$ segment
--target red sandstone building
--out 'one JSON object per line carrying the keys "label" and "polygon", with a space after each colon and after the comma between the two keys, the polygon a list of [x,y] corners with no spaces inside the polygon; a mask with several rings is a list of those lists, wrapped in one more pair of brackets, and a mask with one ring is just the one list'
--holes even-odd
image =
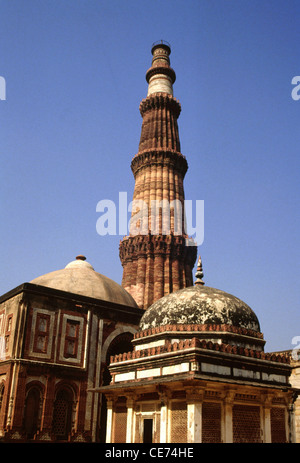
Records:
{"label": "red sandstone building", "polygon": [[[184,215],[184,195],[183,180],[188,168],[186,158],[181,154],[177,120],[180,113],[180,103],[172,96],[176,73],[170,66],[170,46],[160,41],[152,47],[152,65],[146,74],[149,95],[141,102],[140,111],[143,119],[139,149],[130,164],[135,178],[134,199],[147,206],[144,211],[134,210],[133,217],[139,212],[139,220],[135,223],[140,230],[123,238],[119,249],[123,272],[122,286],[95,271],[82,255],[63,269],[46,274],[16,288],[0,297],[0,438],[6,441],[40,441],[157,443],[178,442],[292,442],[297,439],[293,410],[297,389],[290,384],[290,379],[297,377],[294,384],[298,382],[297,369],[292,370],[289,353],[268,354],[264,352],[264,341],[257,316],[247,304],[230,294],[204,285],[201,259],[199,259],[194,285],[192,273],[198,249],[185,233],[183,215],[176,214],[175,205],[179,204]],[[153,218],[150,205],[154,201],[171,203],[169,233],[163,233],[163,209]]]}
{"label": "red sandstone building", "polygon": [[108,278],[96,272],[83,256],[79,256],[76,260],[68,264],[65,268],[39,277],[14,289],[0,298],[0,328],[1,350],[0,373],[0,435],[4,440],[23,441],[105,441],[106,402],[104,397],[96,396],[88,390],[111,380],[107,367],[110,355],[129,350],[142,312],[133,299],[121,286]]}

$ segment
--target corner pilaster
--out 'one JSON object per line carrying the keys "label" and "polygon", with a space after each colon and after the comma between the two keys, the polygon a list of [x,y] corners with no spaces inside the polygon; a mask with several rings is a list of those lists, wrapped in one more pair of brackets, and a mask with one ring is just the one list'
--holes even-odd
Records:
{"label": "corner pilaster", "polygon": [[223,405],[223,425],[221,430],[222,434],[222,441],[226,443],[233,443],[233,404],[235,395],[235,391],[227,391],[224,398]]}
{"label": "corner pilaster", "polygon": [[188,443],[202,443],[202,406],[204,395],[204,388],[190,388],[186,390],[187,406],[187,439]]}
{"label": "corner pilaster", "polygon": [[136,396],[133,394],[131,394],[127,396],[127,400],[126,404],[127,408],[127,415],[126,434],[126,443],[133,443],[134,441],[134,411]]}

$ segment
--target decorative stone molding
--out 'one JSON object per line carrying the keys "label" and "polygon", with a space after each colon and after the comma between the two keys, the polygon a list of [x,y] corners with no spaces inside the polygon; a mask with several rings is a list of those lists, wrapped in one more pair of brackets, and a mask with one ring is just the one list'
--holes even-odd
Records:
{"label": "decorative stone molding", "polygon": [[197,348],[237,355],[280,363],[289,364],[290,362],[289,356],[283,354],[267,353],[260,351],[223,343],[222,344],[214,343],[210,341],[200,340],[195,338],[173,343],[168,342],[163,346],[158,346],[117,355],[110,357],[110,364],[113,364],[145,357],[150,357],[170,352],[182,351],[193,348]]}
{"label": "decorative stone molding", "polygon": [[[137,173],[142,169],[150,168],[154,166],[158,166],[164,168],[172,169],[180,174],[184,178],[188,168],[188,164],[186,158],[181,153],[174,149],[166,148],[154,148],[150,149],[145,149],[137,153],[133,158],[131,164],[131,168],[135,178]],[[172,185],[166,185],[170,188]]]}
{"label": "decorative stone molding", "polygon": [[259,339],[263,339],[263,333],[252,330],[246,328],[223,324],[224,325],[210,324],[198,324],[194,325],[188,324],[182,324],[178,325],[163,325],[145,330],[136,332],[133,339],[138,339],[157,334],[168,332],[195,332],[199,331],[201,332],[205,331],[234,333],[257,338]]}
{"label": "decorative stone molding", "polygon": [[196,246],[186,246],[184,236],[164,235],[153,235],[149,234],[147,235],[127,236],[120,242],[119,253],[120,259],[123,266],[129,261],[135,260],[141,257],[145,258],[149,256],[155,257],[161,255],[165,257],[165,258],[176,259],[183,261],[187,260],[189,265],[193,266],[197,256],[197,250]]}
{"label": "decorative stone molding", "polygon": [[178,100],[169,94],[165,93],[160,93],[149,96],[141,101],[139,108],[142,118],[146,112],[154,109],[167,108],[171,110],[176,118],[178,118],[180,114],[181,110],[181,106],[179,100]]}

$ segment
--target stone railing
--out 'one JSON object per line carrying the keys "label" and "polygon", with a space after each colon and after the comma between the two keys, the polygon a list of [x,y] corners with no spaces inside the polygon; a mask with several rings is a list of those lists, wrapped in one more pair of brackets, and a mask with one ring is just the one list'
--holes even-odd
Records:
{"label": "stone railing", "polygon": [[263,339],[263,333],[252,330],[245,328],[224,324],[220,325],[220,324],[179,324],[175,325],[164,325],[157,327],[144,330],[138,332],[134,334],[134,339],[137,339],[169,331],[176,332],[180,332],[184,331],[189,332],[193,331],[196,332],[210,331],[211,332],[225,332],[243,335],[252,337],[260,339]]}
{"label": "stone railing", "polygon": [[275,362],[288,364],[290,363],[290,359],[289,355],[278,353],[265,353],[265,352],[223,343],[222,344],[214,343],[211,341],[201,340],[197,338],[194,338],[186,340],[172,343],[168,341],[164,346],[157,346],[130,352],[120,354],[110,357],[110,364],[133,360],[173,352],[194,348],[199,348],[226,353],[239,355],[247,357]]}

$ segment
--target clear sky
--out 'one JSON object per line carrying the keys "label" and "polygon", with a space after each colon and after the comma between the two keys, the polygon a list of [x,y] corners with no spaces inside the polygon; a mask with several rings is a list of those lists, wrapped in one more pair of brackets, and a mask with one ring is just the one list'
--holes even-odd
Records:
{"label": "clear sky", "polygon": [[291,349],[293,337],[300,336],[299,277],[300,260],[299,245],[299,138],[300,102],[292,99],[292,77],[300,75],[300,5],[299,1],[232,0],[0,0],[0,74],[6,81],[6,100],[0,100],[0,165],[1,264],[0,295],[42,274],[62,268],[78,254],[84,254],[97,271],[121,283],[122,269],[118,254],[120,236],[99,236],[96,231],[97,214],[96,205],[100,200],[109,199],[118,203],[119,192],[127,192],[131,202],[134,185],[130,164],[133,156],[137,153],[142,121],[138,105],[148,92],[144,74],[151,64],[151,44],[162,38],[172,44],[171,63],[177,75],[173,94],[181,102],[182,112],[178,120],[182,151],[190,166],[185,178],[186,200],[205,200],[204,243],[198,248],[203,260],[205,284],[234,294],[249,304],[258,316],[266,341],[265,351]]}

